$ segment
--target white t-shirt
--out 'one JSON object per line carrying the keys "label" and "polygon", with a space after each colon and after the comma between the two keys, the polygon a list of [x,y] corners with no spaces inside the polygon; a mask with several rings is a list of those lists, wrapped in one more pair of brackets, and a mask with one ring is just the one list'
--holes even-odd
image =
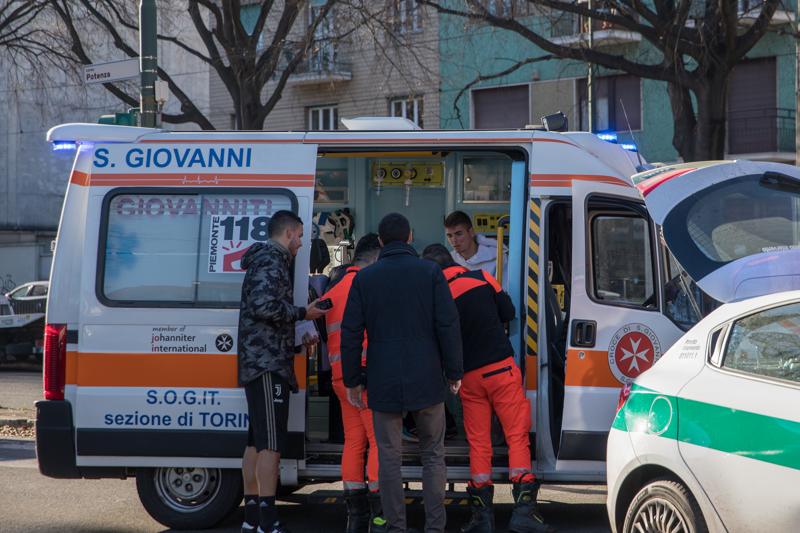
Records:
{"label": "white t-shirt", "polygon": [[[484,270],[496,277],[497,255],[497,240],[480,234],[476,236],[478,247],[477,253],[468,259],[466,259],[460,254],[453,249],[452,256],[456,263],[471,270]],[[503,265],[502,286],[504,290],[507,290],[508,284],[508,248],[503,244]]]}

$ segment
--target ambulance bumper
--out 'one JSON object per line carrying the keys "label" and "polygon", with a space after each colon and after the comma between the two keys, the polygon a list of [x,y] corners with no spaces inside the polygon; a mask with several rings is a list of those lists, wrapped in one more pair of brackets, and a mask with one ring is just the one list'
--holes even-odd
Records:
{"label": "ambulance bumper", "polygon": [[75,438],[71,406],[68,401],[60,400],[41,400],[36,402],[36,453],[40,472],[46,476],[56,478],[78,478],[82,477],[80,472],[76,465]]}

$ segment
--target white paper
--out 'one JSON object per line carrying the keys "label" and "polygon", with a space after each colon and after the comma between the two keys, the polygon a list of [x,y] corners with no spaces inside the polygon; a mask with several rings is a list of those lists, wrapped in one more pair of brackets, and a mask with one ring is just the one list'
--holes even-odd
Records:
{"label": "white paper", "polygon": [[312,337],[318,338],[318,333],[314,322],[309,320],[302,320],[296,322],[295,327],[295,338],[294,345],[299,346],[303,344],[303,339],[304,335],[308,334]]}

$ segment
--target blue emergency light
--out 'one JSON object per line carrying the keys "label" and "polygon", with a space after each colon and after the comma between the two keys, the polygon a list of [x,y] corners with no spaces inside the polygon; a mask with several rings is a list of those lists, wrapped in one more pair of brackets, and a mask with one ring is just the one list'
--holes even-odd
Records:
{"label": "blue emergency light", "polygon": [[73,141],[54,141],[52,144],[52,151],[72,151],[77,149],[77,143]]}
{"label": "blue emergency light", "polygon": [[638,150],[636,144],[632,143],[621,143],[620,146],[624,149],[630,151],[637,152]]}
{"label": "blue emergency light", "polygon": [[596,134],[598,138],[605,141],[615,143],[617,142],[617,134],[613,132],[604,132],[602,133],[598,133]]}

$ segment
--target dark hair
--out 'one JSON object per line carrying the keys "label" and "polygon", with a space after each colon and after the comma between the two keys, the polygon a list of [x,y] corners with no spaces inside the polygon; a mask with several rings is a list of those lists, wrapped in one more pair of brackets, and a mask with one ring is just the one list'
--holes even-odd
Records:
{"label": "dark hair", "polygon": [[411,231],[410,224],[407,218],[401,214],[397,213],[390,213],[383,217],[379,224],[378,232],[383,245],[387,245],[393,242],[398,241],[405,243],[408,241]]}
{"label": "dark hair", "polygon": [[446,216],[444,223],[444,228],[452,228],[459,225],[464,225],[468,229],[472,228],[473,226],[470,216],[466,213],[462,211],[455,211]]}
{"label": "dark hair", "polygon": [[457,265],[448,249],[441,244],[435,243],[425,247],[422,254],[422,258],[432,261],[438,264],[442,269]]}
{"label": "dark hair", "polygon": [[277,236],[290,227],[303,224],[301,218],[291,211],[285,210],[279,210],[273,214],[268,223],[268,236],[271,238]]}
{"label": "dark hair", "polygon": [[355,248],[353,261],[361,261],[371,254],[379,252],[381,248],[378,235],[375,233],[368,233],[360,238]]}

